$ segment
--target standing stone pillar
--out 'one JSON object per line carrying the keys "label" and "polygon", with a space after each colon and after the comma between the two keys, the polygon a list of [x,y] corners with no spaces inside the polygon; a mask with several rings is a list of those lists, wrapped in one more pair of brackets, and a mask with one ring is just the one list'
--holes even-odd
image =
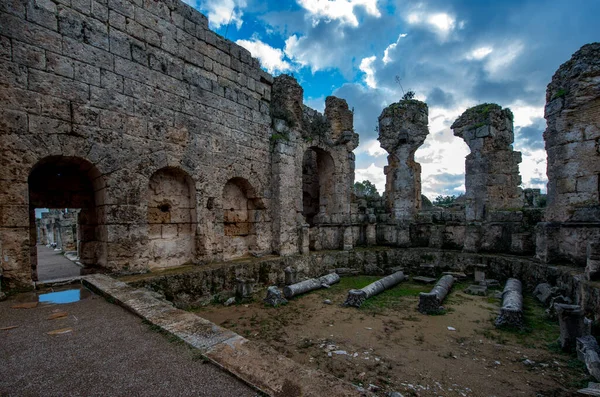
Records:
{"label": "standing stone pillar", "polygon": [[576,340],[577,338],[585,335],[585,327],[584,314],[582,308],[578,305],[572,305],[555,303],[554,307],[558,316],[560,328],[560,336],[559,341],[561,348],[565,351],[573,350],[576,346]]}
{"label": "standing stone pillar", "polygon": [[[538,228],[536,255],[546,262],[568,260],[586,266],[586,241],[600,241],[600,119],[598,110],[600,106],[600,43],[593,43],[584,46],[557,70],[547,88],[546,95],[545,117],[547,122],[547,130],[543,133],[547,155],[547,172],[548,180],[547,207],[545,211],[545,224]],[[547,227],[556,229],[555,233],[546,232]],[[555,247],[554,251],[548,252],[547,247]],[[569,226],[564,231],[562,226]]]}
{"label": "standing stone pillar", "polygon": [[403,100],[398,103],[394,103],[384,109],[379,117],[379,140],[382,148],[388,152],[388,164],[385,168],[386,180],[386,203],[387,209],[391,214],[393,220],[412,220],[421,207],[421,165],[414,160],[414,153],[424,142],[428,134],[428,105],[418,100]]}
{"label": "standing stone pillar", "polygon": [[588,280],[592,281],[600,279],[600,242],[589,242],[587,246],[587,261],[585,273]]}
{"label": "standing stone pillar", "polygon": [[[521,179],[518,166],[521,161],[521,153],[513,150],[512,145],[514,138],[512,112],[508,109],[502,109],[498,104],[482,104],[466,110],[452,125],[454,135],[464,139],[471,151],[465,162],[465,206],[467,226],[464,251],[477,252],[484,246],[488,250],[502,250],[499,244],[504,243],[502,225],[490,225],[495,211],[522,208],[523,204],[522,192],[519,186]],[[487,223],[486,228],[481,227]]]}

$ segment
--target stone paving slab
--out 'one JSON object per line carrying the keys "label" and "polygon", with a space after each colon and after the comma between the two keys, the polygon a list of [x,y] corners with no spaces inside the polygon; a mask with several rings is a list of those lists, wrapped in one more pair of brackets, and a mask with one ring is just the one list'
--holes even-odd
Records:
{"label": "stone paving slab", "polygon": [[113,279],[105,275],[86,275],[82,280],[83,284],[112,300],[146,320],[198,349],[209,360],[259,390],[271,396],[324,396],[332,397],[343,396],[358,396],[362,394],[353,386],[321,371],[305,367],[298,363],[281,355],[275,351],[260,345],[192,313],[175,308],[171,303],[157,297],[150,291],[132,288],[125,283]]}

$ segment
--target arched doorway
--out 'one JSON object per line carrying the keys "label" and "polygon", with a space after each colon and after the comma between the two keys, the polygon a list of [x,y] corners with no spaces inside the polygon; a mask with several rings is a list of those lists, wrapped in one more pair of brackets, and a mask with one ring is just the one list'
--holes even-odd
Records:
{"label": "arched doorway", "polygon": [[317,215],[326,215],[332,212],[334,193],[335,189],[333,177],[335,170],[333,159],[329,153],[321,149],[313,147],[306,150],[303,157],[302,173],[303,191],[303,214],[307,222],[310,226],[314,226],[317,220]]}
{"label": "arched doorway", "polygon": [[[89,266],[104,266],[106,262],[106,241],[102,238],[104,225],[101,208],[104,203],[104,179],[94,165],[88,161],[77,157],[52,156],[39,161],[32,169],[28,178],[29,196],[30,242],[32,278],[38,280],[37,234],[35,209],[43,208],[60,209],[78,209],[77,221],[77,233],[79,260],[81,264]],[[48,272],[44,270],[42,278],[49,279],[54,278],[52,268]]]}
{"label": "arched doorway", "polygon": [[195,184],[188,174],[177,168],[168,167],[156,171],[149,180],[147,220],[148,224],[149,250],[149,268],[154,269],[184,265],[192,262],[196,254],[195,239],[197,222]]}

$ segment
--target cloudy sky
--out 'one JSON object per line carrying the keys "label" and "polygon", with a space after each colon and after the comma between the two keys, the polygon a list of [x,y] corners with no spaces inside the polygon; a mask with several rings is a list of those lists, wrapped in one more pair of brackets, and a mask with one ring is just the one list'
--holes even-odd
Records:
{"label": "cloudy sky", "polygon": [[246,48],[260,60],[264,69],[275,75],[283,73],[293,74],[304,88],[304,103],[322,112],[325,96],[333,95],[346,99],[355,110],[355,131],[360,134],[360,145],[356,150],[356,180],[370,179],[382,193],[385,183],[383,166],[387,164],[387,153],[380,148],[375,129],[378,117],[384,107],[400,99],[404,91],[414,90],[418,99],[428,102],[430,135],[415,155],[422,166],[423,193],[429,196],[460,194],[464,189],[464,158],[469,152],[463,140],[453,136],[449,126],[468,107],[486,102],[494,102],[511,109],[515,115],[515,150],[522,151],[523,159],[520,168],[524,187],[546,188],[546,158],[542,136],[545,125],[543,114],[546,87],[556,69],[584,44],[600,39],[600,0],[535,0],[460,1],[434,0],[422,2],[391,0],[184,0],[208,16],[213,30]]}

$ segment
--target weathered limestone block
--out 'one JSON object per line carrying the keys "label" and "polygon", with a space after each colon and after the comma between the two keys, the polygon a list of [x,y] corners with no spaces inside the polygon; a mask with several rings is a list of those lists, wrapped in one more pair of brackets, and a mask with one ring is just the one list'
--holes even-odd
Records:
{"label": "weathered limestone block", "polygon": [[415,152],[424,142],[428,134],[428,105],[417,100],[403,100],[386,107],[379,117],[379,140],[382,148],[388,152],[388,164],[384,169],[386,176],[386,192],[385,196],[387,209],[391,214],[393,220],[410,220],[414,218],[421,207],[421,168],[419,163],[415,162],[414,157]]}
{"label": "weathered limestone block", "polygon": [[[281,74],[274,79],[271,96],[272,100],[270,104],[272,118],[282,120],[288,128],[301,128],[303,119],[303,90],[294,77],[285,74]],[[284,126],[279,126],[275,123],[274,128],[280,133],[284,133]]]}
{"label": "weathered limestone block", "polygon": [[290,299],[295,296],[317,289],[322,288],[326,288],[333,284],[339,282],[340,278],[336,273],[331,273],[324,276],[317,278],[307,280],[291,285],[284,287],[283,291],[285,298]]}
{"label": "weathered limestone block", "polygon": [[440,278],[432,290],[428,293],[421,292],[419,295],[419,300],[418,311],[424,314],[432,314],[440,311],[442,303],[445,298],[450,291],[455,281],[454,277],[450,275],[446,275]]}
{"label": "weathered limestone block", "polygon": [[533,293],[533,294],[543,305],[547,305],[552,297],[553,297],[557,294],[558,290],[556,287],[552,287],[549,283],[542,283],[537,285]]}
{"label": "weathered limestone block", "polygon": [[236,278],[236,297],[239,299],[247,299],[252,297],[255,283],[255,279]]}
{"label": "weathered limestone block", "polygon": [[597,381],[600,381],[600,347],[595,337],[591,335],[576,338],[577,350],[577,355],[579,360],[585,363],[588,371]]}
{"label": "weathered limestone block", "polygon": [[333,142],[340,140],[349,139],[344,137],[344,134],[350,134],[348,137],[352,140],[353,128],[353,113],[349,108],[346,100],[332,96],[327,96],[325,103],[325,116],[330,124],[330,137]]}
{"label": "weathered limestone block", "polygon": [[507,280],[505,287],[502,294],[502,306],[498,317],[494,323],[498,327],[507,325],[522,328],[524,324],[523,319],[523,308],[522,285],[519,280],[512,278]]}
{"label": "weathered limestone block", "polygon": [[557,313],[560,327],[560,331],[559,344],[564,351],[573,351],[576,347],[576,340],[577,338],[585,335],[585,331],[586,329],[584,313],[581,306],[555,303],[554,306]]}
{"label": "weathered limestone block", "polygon": [[403,281],[405,277],[403,271],[399,271],[374,282],[361,289],[353,289],[349,291],[346,301],[344,303],[345,306],[349,306],[360,307],[367,299],[380,293],[394,286]]}
{"label": "weathered limestone block", "polygon": [[280,305],[285,304],[288,302],[284,297],[281,291],[275,286],[270,286],[267,291],[267,295],[265,299],[264,300],[265,303],[270,305],[276,307]]}
{"label": "weathered limestone block", "polygon": [[548,176],[548,185],[547,208],[544,216],[547,221],[562,222],[570,220],[587,207],[595,212],[599,212],[600,195],[598,180],[600,173],[600,153],[597,142],[600,137],[600,87],[597,83],[600,73],[600,42],[585,45],[557,70],[547,88],[545,114],[547,125],[544,137],[548,160],[547,172]]}
{"label": "weathered limestone block", "polygon": [[297,276],[298,272],[297,269],[293,268],[289,266],[284,269],[285,280],[285,284],[287,285],[291,285],[297,283]]}

